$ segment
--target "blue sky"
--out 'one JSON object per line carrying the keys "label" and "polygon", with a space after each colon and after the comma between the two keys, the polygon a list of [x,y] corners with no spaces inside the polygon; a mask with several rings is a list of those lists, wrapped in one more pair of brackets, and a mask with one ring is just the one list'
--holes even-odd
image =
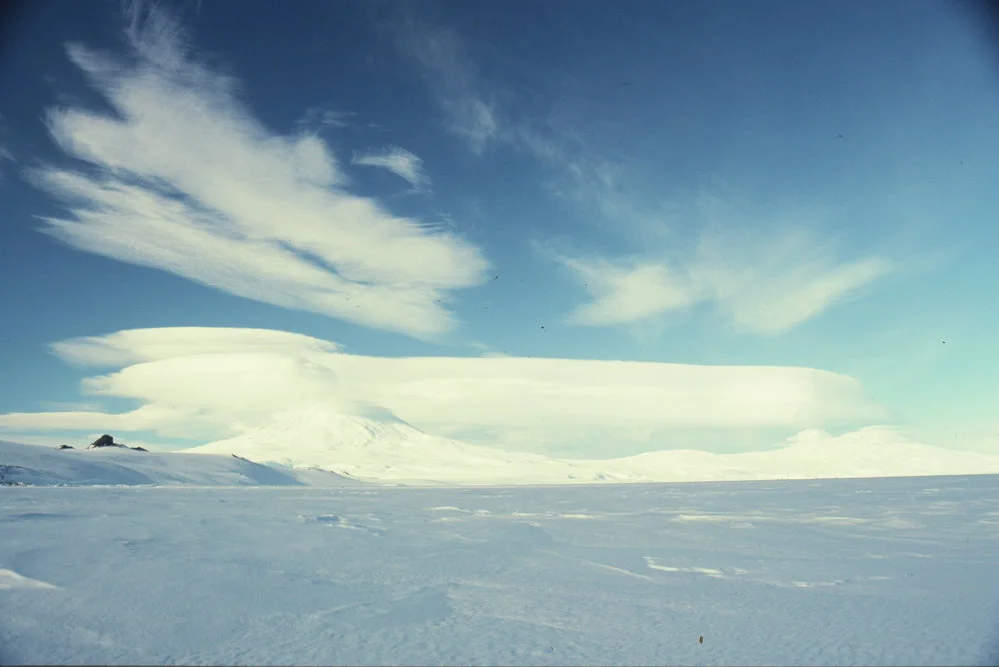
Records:
{"label": "blue sky", "polygon": [[[0,309],[2,326],[0,413],[41,415],[0,425],[28,435],[52,431],[51,413],[132,410],[143,391],[81,395],[80,381],[90,372],[51,353],[51,343],[126,330],[177,327],[255,328],[300,333],[366,357],[558,358],[679,364],[810,368],[853,378],[868,408],[810,423],[699,423],[694,435],[654,438],[627,450],[667,446],[709,433],[734,448],[801,427],[857,428],[874,422],[906,427],[946,446],[999,449],[999,309],[995,308],[999,151],[999,73],[991,47],[970,17],[949,4],[913,1],[868,3],[352,3],[189,2],[146,4],[37,2],[21,14],[0,57],[0,175]],[[133,431],[168,442],[171,430],[161,424]],[[86,419],[61,430],[89,431]]]}

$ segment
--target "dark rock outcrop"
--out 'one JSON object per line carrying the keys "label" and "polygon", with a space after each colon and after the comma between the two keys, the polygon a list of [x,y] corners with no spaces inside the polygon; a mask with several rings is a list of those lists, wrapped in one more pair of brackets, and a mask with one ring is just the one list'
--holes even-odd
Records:
{"label": "dark rock outcrop", "polygon": [[59,450],[75,449],[72,446],[63,444],[56,448]]}
{"label": "dark rock outcrop", "polygon": [[127,448],[126,445],[119,443],[115,443],[113,437],[110,435],[104,434],[88,446],[88,449],[108,447],[112,447]]}
{"label": "dark rock outcrop", "polygon": [[114,442],[112,435],[103,435],[88,446],[88,449],[111,447],[115,447],[125,449],[129,449],[142,452],[148,452],[148,450],[140,446],[130,447],[124,444]]}

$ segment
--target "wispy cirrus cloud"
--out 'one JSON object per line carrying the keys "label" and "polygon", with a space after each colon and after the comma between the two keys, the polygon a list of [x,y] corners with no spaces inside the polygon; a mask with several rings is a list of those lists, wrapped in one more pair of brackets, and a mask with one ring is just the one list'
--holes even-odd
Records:
{"label": "wispy cirrus cloud", "polygon": [[[569,322],[590,326],[630,324],[673,313],[701,303],[710,304],[737,330],[761,334],[776,334],[790,330],[855,295],[895,269],[895,263],[875,252],[849,259],[831,236],[821,233],[820,216],[807,211],[758,211],[751,206],[737,206],[722,198],[704,195],[685,205],[667,204],[658,215],[637,205],[617,188],[615,171],[569,165],[570,179],[582,187],[570,196],[590,205],[644,242],[644,251],[618,256],[559,252],[540,242],[534,245],[546,256],[565,267],[592,298],[569,314]],[[676,233],[680,222],[694,230],[686,236]]]}
{"label": "wispy cirrus cloud", "polygon": [[4,172],[4,162],[9,161],[13,161],[14,157],[12,153],[2,145],[0,145],[0,185],[2,185],[6,179]]}
{"label": "wispy cirrus cloud", "polygon": [[410,14],[392,25],[398,48],[416,67],[427,83],[443,113],[445,128],[465,141],[472,151],[481,154],[491,143],[499,138],[501,126],[497,114],[497,104],[492,100],[487,88],[480,82],[476,66],[466,55],[460,38],[456,32],[445,27],[428,25]]}
{"label": "wispy cirrus cloud", "polygon": [[392,25],[397,47],[416,67],[441,108],[446,129],[464,139],[472,153],[481,154],[491,145],[505,146],[532,156],[552,172],[552,177],[546,184],[547,189],[560,198],[582,206],[590,212],[595,210],[614,223],[648,224],[653,214],[636,203],[621,186],[622,175],[616,164],[595,154],[580,134],[563,124],[555,124],[522,117],[512,121],[508,106],[501,105],[492,87],[481,80],[476,64],[468,54],[464,41],[457,31],[449,27],[424,21],[408,13]]}
{"label": "wispy cirrus cloud", "polygon": [[4,162],[14,162],[15,158],[13,154],[6,144],[4,135],[6,134],[5,129],[6,129],[2,113],[0,115],[0,184],[2,184],[5,179],[4,172]]}
{"label": "wispy cirrus cloud", "polygon": [[704,236],[694,260],[688,270],[694,284],[702,286],[707,295],[737,328],[758,333],[771,334],[784,332],[820,314],[836,304],[858,294],[861,289],[889,273],[894,268],[890,261],[877,255],[849,260],[841,259],[831,241],[819,238],[805,228],[798,228],[771,236],[757,234],[731,233],[721,237]]}
{"label": "wispy cirrus cloud", "polygon": [[667,206],[652,206],[639,198],[629,184],[632,175],[618,163],[604,157],[589,145],[585,139],[565,126],[552,127],[549,123],[532,125],[522,122],[503,134],[515,148],[532,156],[544,166],[550,175],[544,185],[547,191],[578,211],[589,221],[600,226],[612,226],[624,235],[647,238],[660,238],[669,221],[664,212]]}
{"label": "wispy cirrus cloud", "polygon": [[745,366],[716,366],[495,356],[390,358],[347,354],[330,342],[288,332],[215,328],[165,328],[123,331],[106,336],[66,340],[53,346],[60,358],[80,366],[109,366],[118,370],[84,380],[85,394],[138,400],[140,408],[117,415],[85,410],[0,415],[0,429],[21,431],[61,429],[143,431],[206,439],[237,433],[267,421],[276,414],[303,404],[322,405],[333,412],[354,413],[366,410],[392,414],[432,433],[476,438],[486,444],[518,438],[522,441],[571,443],[577,453],[610,456],[639,445],[649,449],[668,447],[668,441],[649,440],[655,429],[723,428],[803,428],[882,417],[884,412],[865,397],[859,382],[847,376],[809,368]]}
{"label": "wispy cirrus cloud", "polygon": [[764,236],[750,236],[730,230],[725,236],[702,235],[698,248],[689,255],[678,255],[668,258],[645,255],[610,259],[599,257],[570,257],[553,252],[552,258],[566,267],[592,298],[569,315],[569,322],[580,325],[601,326],[629,324],[679,311],[698,303],[710,303],[735,329],[758,334],[775,334],[785,332],[814,317],[891,271],[892,264],[879,256],[847,261],[838,258],[832,245],[801,229]]}
{"label": "wispy cirrus cloud", "polygon": [[352,159],[352,164],[386,169],[402,178],[415,188],[421,190],[429,186],[430,180],[423,167],[423,160],[411,152],[397,146],[388,146],[381,149],[355,155]]}
{"label": "wispy cirrus cloud", "polygon": [[[494,104],[490,108],[490,139],[533,156],[551,175],[545,187],[587,219],[641,244],[642,250],[631,255],[615,256],[544,251],[550,258],[566,267],[592,298],[569,314],[569,322],[587,326],[633,324],[682,310],[699,303],[712,303],[731,325],[745,331],[767,334],[785,332],[852,296],[893,269],[892,262],[875,254],[853,260],[839,255],[833,243],[805,218],[782,225],[780,220],[748,215],[717,197],[703,193],[655,199],[634,185],[634,169],[603,157],[582,134],[569,125],[528,118],[502,124],[498,119],[511,117]],[[409,22],[402,41],[403,49],[420,65],[431,86],[448,92],[447,99],[481,100],[487,98],[486,87],[474,76],[475,69],[454,30]],[[693,225],[695,241],[680,248],[679,237],[688,236]]]}
{"label": "wispy cirrus cloud", "polygon": [[67,54],[114,108],[118,116],[103,115],[74,105],[50,110],[47,120],[52,137],[67,154],[89,164],[81,171],[50,166],[34,171],[35,182],[67,204],[68,216],[45,218],[46,232],[78,248],[135,264],[159,268],[236,295],[289,308],[311,311],[363,325],[425,338],[451,330],[457,321],[446,308],[450,291],[479,285],[489,264],[479,249],[458,235],[409,218],[394,216],[375,200],[350,194],[348,180],[329,147],[316,135],[279,136],[266,130],[234,95],[238,82],[199,63],[185,44],[180,26],[164,12],[133,7],[133,21],[127,33],[132,61],[116,60],[74,43]]}

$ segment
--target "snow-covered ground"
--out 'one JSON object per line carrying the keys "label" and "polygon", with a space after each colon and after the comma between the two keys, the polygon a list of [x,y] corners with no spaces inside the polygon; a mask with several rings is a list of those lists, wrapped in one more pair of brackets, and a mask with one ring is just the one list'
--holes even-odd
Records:
{"label": "snow-covered ground", "polygon": [[[0,486],[0,664],[996,664],[999,649],[999,476],[983,476],[727,483],[543,487],[395,488],[357,484],[341,478],[326,488],[311,486],[318,471],[260,471],[233,457],[61,450],[62,468],[44,471],[55,460],[6,444],[0,446],[0,464],[17,459],[36,467],[20,481],[45,481],[58,474],[76,486]],[[84,479],[111,481],[86,465],[143,471],[146,486],[87,486]],[[276,486],[226,486],[235,480]],[[142,483],[125,476],[114,483]]]}

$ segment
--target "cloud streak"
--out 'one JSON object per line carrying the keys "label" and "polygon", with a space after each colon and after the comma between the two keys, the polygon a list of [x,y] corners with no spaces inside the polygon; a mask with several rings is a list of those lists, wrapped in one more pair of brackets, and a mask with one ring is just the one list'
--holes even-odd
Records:
{"label": "cloud streak", "polygon": [[613,455],[631,438],[648,439],[649,430],[676,428],[778,428],[797,429],[882,418],[883,412],[866,399],[858,382],[846,376],[809,368],[726,366],[506,357],[453,358],[447,357],[388,358],[345,354],[333,343],[286,332],[209,328],[127,330],[102,337],[74,339],[56,344],[53,349],[64,360],[77,365],[119,368],[84,380],[85,394],[138,400],[141,408],[111,417],[90,411],[0,414],[0,428],[24,431],[75,427],[90,431],[102,423],[119,430],[155,430],[175,437],[180,432],[231,435],[268,421],[271,416],[303,404],[327,406],[333,412],[352,414],[389,413],[433,434],[480,434],[480,442],[573,440],[578,450]]}
{"label": "cloud streak", "polygon": [[352,164],[366,166],[382,168],[387,170],[405,180],[416,189],[423,190],[429,185],[430,180],[424,169],[422,159],[411,152],[396,146],[389,146],[379,150],[353,156]]}
{"label": "cloud streak", "polygon": [[69,155],[89,163],[86,171],[46,167],[33,173],[36,183],[66,203],[70,215],[45,219],[46,232],[78,248],[131,263],[162,269],[232,294],[288,308],[312,311],[366,326],[429,338],[453,329],[458,322],[445,307],[451,291],[480,284],[489,265],[479,249],[457,235],[408,218],[394,216],[375,200],[349,194],[349,181],[326,144],[317,135],[278,136],[267,131],[236,98],[237,81],[203,67],[185,50],[182,31],[170,17],[153,9],[135,19],[128,32],[134,63],[122,63],[78,45],[68,46],[69,56],[118,113],[116,118],[72,106],[50,110],[47,120],[53,140]]}

